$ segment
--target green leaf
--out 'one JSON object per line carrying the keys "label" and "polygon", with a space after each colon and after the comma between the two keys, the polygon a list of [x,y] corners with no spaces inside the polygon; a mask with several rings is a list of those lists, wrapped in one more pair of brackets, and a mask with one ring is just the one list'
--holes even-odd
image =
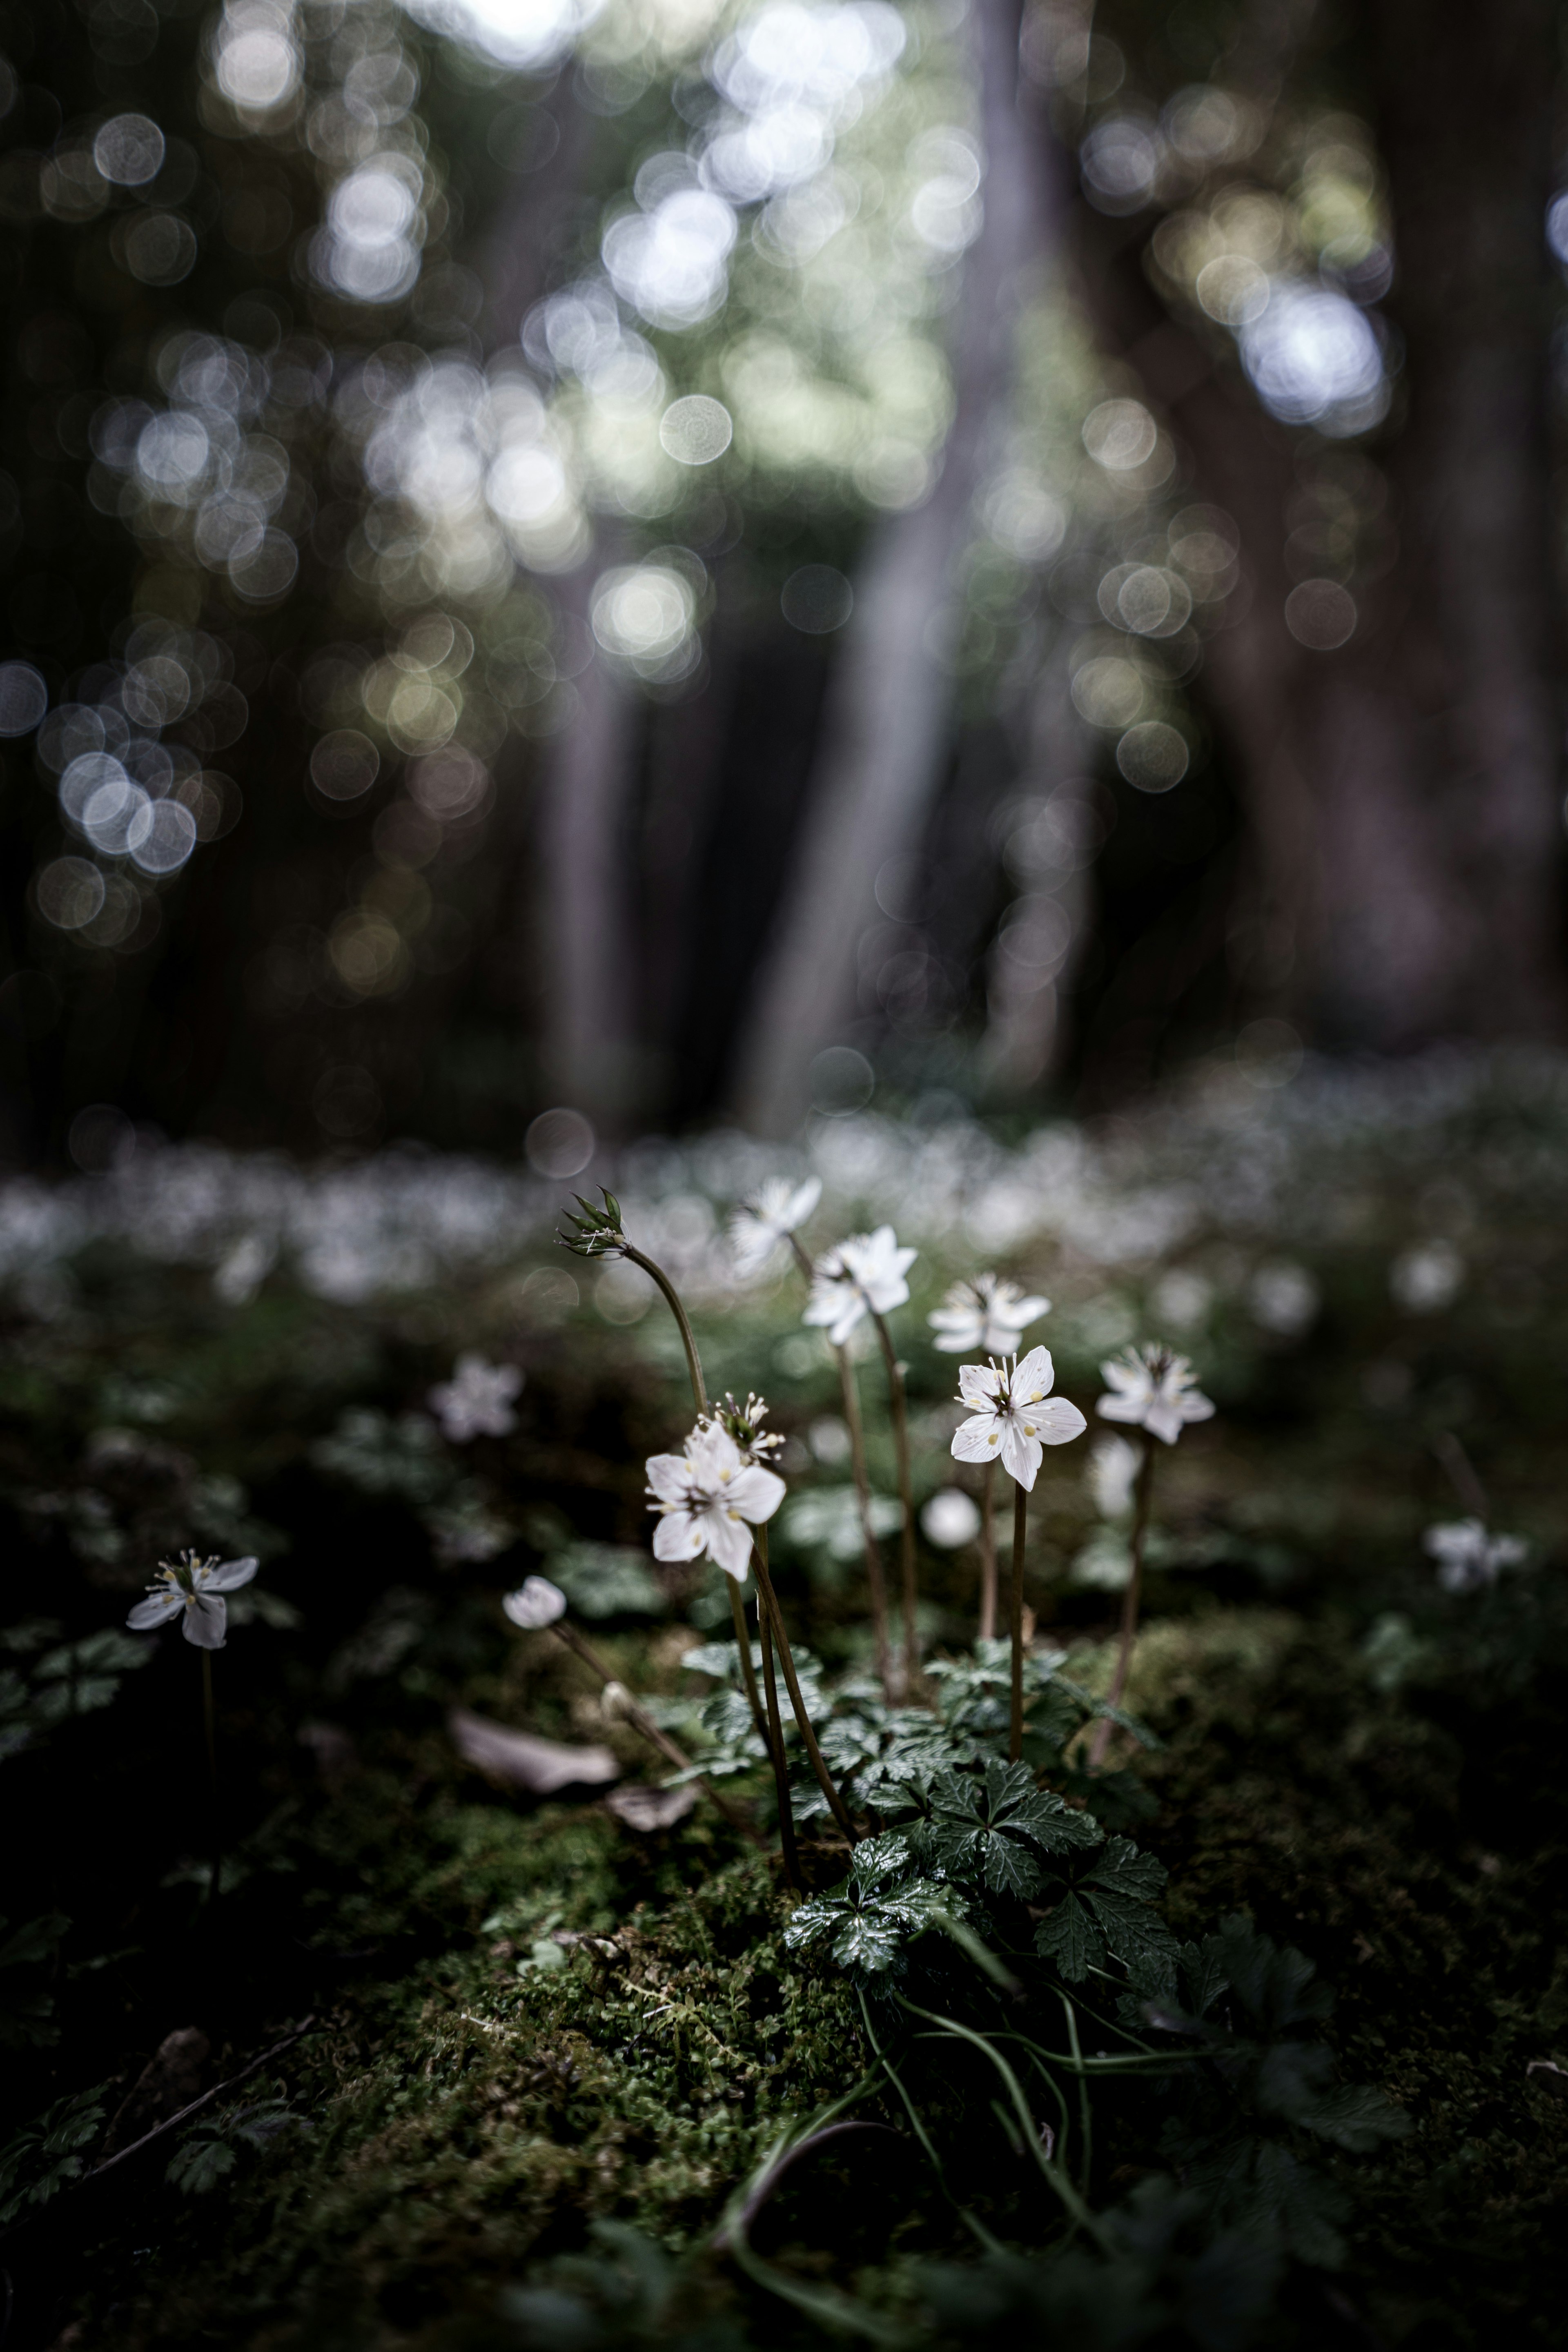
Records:
{"label": "green leaf", "polygon": [[164,2176],[169,2185],[190,2194],[205,2194],[236,2166],[237,2158],[235,2149],[219,2131],[195,2131],[185,2138],[170,2161]]}
{"label": "green leaf", "polygon": [[1109,1839],[1084,1882],[1142,1904],[1156,1900],[1166,1882],[1169,1873],[1155,1858],[1142,1852],[1131,1840],[1119,1836]]}
{"label": "green leaf", "polygon": [[[70,1917],[58,1913],[42,1916],[18,1927],[0,1948],[0,1968],[42,1964],[48,1959],[71,1925]],[[0,1919],[0,1932],[9,1923]]]}
{"label": "green leaf", "polygon": [[1076,1895],[1068,1893],[1037,1926],[1035,1939],[1036,1951],[1055,1965],[1062,1977],[1070,1982],[1081,1981],[1091,1965],[1101,1965],[1106,1956],[1104,1939],[1094,1919]]}
{"label": "green leaf", "polygon": [[59,2099],[20,2131],[0,2152],[0,2227],[7,2224],[28,2205],[45,2203],[67,2182],[81,2174],[83,2160],[79,2151],[97,2137],[103,2122],[107,2085],[101,2085]]}
{"label": "green leaf", "polygon": [[900,1957],[903,1939],[900,1922],[880,1910],[849,1914],[835,1944],[833,1957],[844,1968],[858,1966],[876,1974],[887,1970]]}
{"label": "green leaf", "polygon": [[1087,1850],[1101,1844],[1104,1832],[1092,1815],[1069,1807],[1059,1796],[1048,1791],[1037,1791],[1006,1820],[1006,1828],[1027,1835],[1041,1850],[1052,1855]]}
{"label": "green leaf", "polygon": [[1408,2137],[1415,2126],[1409,2113],[1372,2085],[1346,2085],[1321,2099],[1300,2118],[1308,2129],[1352,2153],[1367,2153],[1380,2141]]}
{"label": "green leaf", "polygon": [[1169,1961],[1176,1950],[1174,1936],[1160,1915],[1142,1901],[1101,1890],[1089,1884],[1083,1892],[1104,1935],[1109,1951],[1124,1963]]}
{"label": "green leaf", "polygon": [[1042,1873],[1022,1843],[1010,1836],[991,1832],[984,1840],[983,1878],[986,1887],[991,1893],[1009,1895],[1024,1901],[1037,1891],[1042,1883]]}

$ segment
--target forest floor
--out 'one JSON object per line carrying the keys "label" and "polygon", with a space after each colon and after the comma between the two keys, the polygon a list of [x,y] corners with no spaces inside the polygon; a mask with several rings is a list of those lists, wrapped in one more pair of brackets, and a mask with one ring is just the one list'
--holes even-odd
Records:
{"label": "forest floor", "polygon": [[[1000,2347],[1029,2334],[956,2210],[973,2206],[1010,2246],[1030,2244],[1025,2150],[986,2097],[948,2121],[949,2196],[885,2085],[854,2111],[885,2136],[839,2139],[735,2212],[784,2127],[839,2099],[868,2069],[869,2021],[842,1970],[784,1943],[793,1903],[772,1848],[744,1840],[703,1800],[668,1828],[635,1828],[584,1780],[533,1799],[464,1761],[451,1710],[615,1756],[625,1785],[668,1777],[553,1634],[509,1628],[499,1598],[533,1570],[554,1576],[620,1679],[672,1702],[701,1685],[681,1660],[728,1621],[710,1579],[647,1559],[641,1464],[687,1425],[668,1333],[616,1299],[569,1301],[542,1246],[471,1282],[334,1303],[280,1268],[246,1298],[216,1295],[210,1271],[79,1234],[49,1279],[12,1297],[0,1452],[9,1577],[0,1727],[7,1803],[0,2192],[14,2347],[458,2347],[781,2345],[829,2340],[795,2288],[838,2290],[873,2341]],[[1127,1703],[1163,1745],[1133,1751],[1138,1843],[1168,1868],[1164,1916],[1195,1941],[1237,1914],[1313,1964],[1335,2001],[1323,2031],[1342,2075],[1398,2103],[1409,2136],[1327,2160],[1342,2243],[1210,2300],[1127,2242],[1121,2289],[1039,2306],[1088,2344],[1453,2347],[1558,2343],[1568,2291],[1568,1503],[1562,1487],[1565,1117],[1537,1095],[1435,1109],[1309,1152],[1239,1244],[1232,1213],[1108,1265],[1031,1238],[1007,1259],[1054,1291],[1058,1387],[1089,1407],[1108,1332],[1173,1327],[1221,1409],[1163,1461],[1145,1620]],[[855,1561],[843,1556],[833,1369],[778,1285],[698,1313],[712,1387],[768,1387],[792,1484],[773,1557],[791,1628],[832,1669],[866,1654]],[[1079,1451],[1046,1460],[1025,1586],[1036,1632],[1103,1689],[1119,1597]],[[184,1545],[263,1561],[215,1668],[224,1863],[213,1900],[199,1659],[179,1638],[114,1633],[157,1559]],[[1145,2077],[1097,2092],[1091,2201],[1125,2210],[1172,2165],[1163,2102]],[[1440,1591],[1421,1531],[1460,1516],[1467,1463],[1529,1557],[1483,1591]],[[424,1402],[465,1346],[515,1362],[526,1376],[512,1433],[448,1444]],[[906,1310],[922,1496],[947,1484],[952,1365],[920,1344],[925,1292]],[[929,1655],[960,1653],[972,1638],[974,1558],[921,1544],[922,1633]],[[816,1888],[843,1876],[844,1849],[808,1835],[804,1861]],[[736,1783],[767,1829],[771,1794],[761,1773]],[[1269,1320],[1283,1265],[1309,1286]],[[875,1435],[874,1483],[892,1486],[891,1454]]]}

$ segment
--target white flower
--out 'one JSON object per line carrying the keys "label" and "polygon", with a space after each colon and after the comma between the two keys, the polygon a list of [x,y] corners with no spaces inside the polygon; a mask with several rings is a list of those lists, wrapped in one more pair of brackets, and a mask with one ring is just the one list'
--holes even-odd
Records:
{"label": "white flower", "polygon": [[227,1607],[222,1595],[247,1584],[257,1573],[258,1563],[255,1557],[219,1562],[216,1558],[202,1561],[194,1551],[186,1551],[174,1562],[160,1562],[157,1580],[148,1588],[149,1597],[135,1604],[125,1622],[132,1631],[148,1631],[183,1614],[183,1631],[185,1640],[208,1651],[225,1647]]}
{"label": "white flower", "polygon": [[962,1423],[952,1439],[951,1451],[955,1458],[971,1463],[998,1460],[1024,1489],[1031,1490],[1043,1456],[1043,1445],[1066,1444],[1081,1433],[1087,1425],[1084,1415],[1067,1400],[1048,1397],[1055,1374],[1051,1356],[1042,1346],[1010,1364],[964,1365],[960,1370],[960,1402],[972,1408],[973,1417]]}
{"label": "white flower", "polygon": [[1049,1311],[1051,1302],[1040,1296],[1026,1296],[1017,1284],[991,1273],[982,1273],[971,1280],[956,1282],[946,1294],[942,1305],[928,1315],[928,1322],[938,1335],[932,1343],[939,1351],[963,1354],[979,1351],[992,1357],[1016,1352],[1020,1336],[1029,1324]]}
{"label": "white flower", "polygon": [[739,1203],[730,1225],[731,1247],[739,1272],[744,1276],[755,1276],[770,1265],[778,1250],[811,1214],[822,1192],[821,1180],[813,1175],[795,1187],[786,1178],[769,1178],[753,1195]]}
{"label": "white flower", "polygon": [[1173,1444],[1184,1425],[1209,1418],[1215,1410],[1211,1401],[1197,1391],[1190,1361],[1157,1345],[1140,1349],[1129,1348],[1121,1357],[1101,1364],[1100,1372],[1111,1393],[1100,1397],[1096,1410],[1106,1419],[1140,1425],[1166,1443]]}
{"label": "white flower", "polygon": [[1088,1480],[1095,1506],[1102,1519],[1114,1520],[1130,1515],[1133,1505],[1133,1488],[1142,1457],[1138,1447],[1124,1438],[1105,1435],[1097,1442],[1089,1459]]}
{"label": "white flower", "polygon": [[704,1553],[739,1582],[746,1577],[752,1541],[749,1528],[770,1519],[785,1496],[785,1482],[774,1473],[746,1459],[726,1429],[701,1422],[687,1438],[682,1454],[663,1454],[647,1459],[648,1492],[660,1517],[652,1545],[655,1557],[663,1561],[690,1560]]}
{"label": "white flower", "polygon": [[1500,1569],[1520,1564],[1528,1550],[1523,1539],[1510,1536],[1492,1536],[1479,1519],[1472,1517],[1458,1522],[1436,1524],[1425,1530],[1424,1548],[1438,1562],[1437,1581],[1445,1591],[1459,1594],[1496,1581]]}
{"label": "white flower", "polygon": [[816,1265],[812,1291],[802,1319],[808,1325],[826,1326],[832,1344],[842,1345],[868,1309],[879,1316],[906,1302],[910,1295],[904,1276],[919,1252],[913,1247],[900,1248],[893,1227],[884,1224],[871,1234],[849,1237],[826,1253]]}
{"label": "white flower", "polygon": [[466,1444],[478,1435],[505,1436],[517,1426],[517,1417],[510,1405],[524,1383],[521,1370],[514,1365],[492,1365],[478,1353],[468,1352],[458,1357],[452,1380],[431,1389],[426,1399],[449,1442]]}
{"label": "white flower", "polygon": [[981,1529],[981,1513],[971,1496],[960,1490],[949,1487],[931,1496],[919,1515],[922,1530],[934,1548],[953,1550],[973,1540]]}
{"label": "white flower", "polygon": [[564,1612],[567,1604],[565,1596],[559,1588],[541,1576],[530,1575],[520,1589],[502,1597],[502,1608],[509,1619],[521,1629],[530,1631],[542,1630],[555,1622]]}

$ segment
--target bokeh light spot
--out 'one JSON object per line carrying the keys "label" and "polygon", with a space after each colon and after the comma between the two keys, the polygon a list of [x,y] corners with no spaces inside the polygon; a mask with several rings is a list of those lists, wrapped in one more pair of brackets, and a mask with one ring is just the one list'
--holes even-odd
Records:
{"label": "bokeh light spot", "polygon": [[555,1181],[579,1175],[592,1159],[597,1143],[593,1125],[583,1114],[568,1107],[558,1107],[536,1116],[525,1132],[524,1150],[531,1166],[540,1174]]}
{"label": "bokeh light spot", "polygon": [[1188,746],[1180,733],[1165,722],[1149,719],[1129,729],[1117,744],[1117,765],[1123,777],[1138,790],[1151,794],[1172,790],[1186,774],[1190,760]]}
{"label": "bokeh light spot", "polygon": [[1342,585],[1328,579],[1314,578],[1301,582],[1286,599],[1283,614],[1291,635],[1303,646],[1317,651],[1331,651],[1346,644],[1355,631],[1359,614],[1354,599]]}
{"label": "bokeh light spot", "polygon": [[825,635],[840,628],[848,620],[854,605],[853,589],[844,574],[827,564],[811,564],[801,567],[786,580],[780,598],[784,619],[795,628],[807,635]]}
{"label": "bokeh light spot", "polygon": [[0,664],[0,738],[13,738],[24,735],[39,726],[48,709],[48,690],[43,677],[35,667],[24,662],[14,661]]}
{"label": "bokeh light spot", "polygon": [[700,467],[712,463],[729,448],[734,434],[730,412],[717,400],[694,394],[673,402],[661,417],[658,431],[659,443],[668,456],[686,467]]}

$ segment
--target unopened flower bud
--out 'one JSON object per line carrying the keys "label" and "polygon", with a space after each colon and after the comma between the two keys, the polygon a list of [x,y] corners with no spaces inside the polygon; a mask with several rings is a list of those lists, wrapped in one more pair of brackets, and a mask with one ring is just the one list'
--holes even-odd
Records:
{"label": "unopened flower bud", "polygon": [[555,1622],[564,1613],[567,1600],[560,1589],[547,1580],[536,1575],[529,1577],[519,1590],[505,1596],[502,1602],[503,1611],[510,1621],[523,1630],[542,1630]]}

